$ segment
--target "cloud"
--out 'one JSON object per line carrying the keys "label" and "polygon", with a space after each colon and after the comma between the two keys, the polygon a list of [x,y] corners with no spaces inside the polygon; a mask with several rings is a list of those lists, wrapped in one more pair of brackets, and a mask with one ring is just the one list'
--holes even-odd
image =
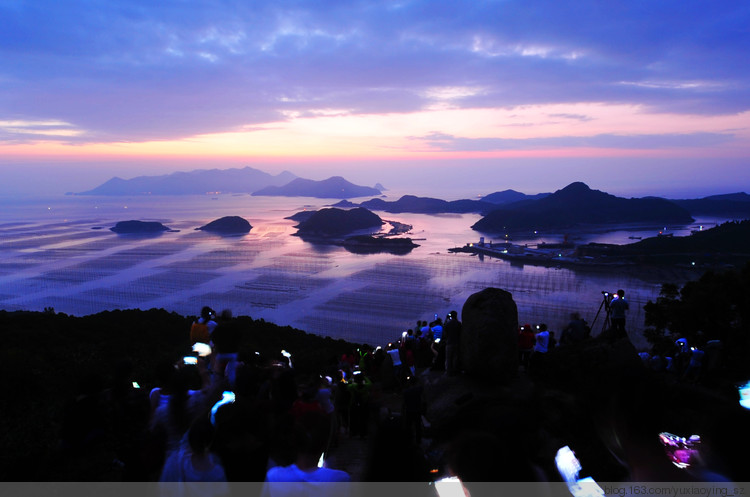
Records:
{"label": "cloud", "polygon": [[56,120],[28,121],[24,120],[0,120],[0,140],[7,142],[22,143],[32,141],[35,139],[70,139],[82,136],[84,132],[77,129],[69,123]]}
{"label": "cloud", "polygon": [[656,150],[663,149],[713,147],[726,144],[735,139],[734,135],[726,133],[647,134],[633,135],[601,134],[590,136],[568,136],[516,139],[494,138],[472,138],[458,137],[443,133],[436,132],[420,137],[411,137],[411,139],[423,141],[429,146],[438,150],[456,152],[540,150],[579,148],[599,148],[633,150]]}
{"label": "cloud", "polygon": [[[750,35],[750,4],[744,2],[679,1],[602,3],[592,0],[571,3],[548,0],[524,0],[457,2],[450,0],[404,0],[398,3],[376,0],[300,2],[296,1],[244,2],[237,0],[138,2],[119,0],[75,2],[33,1],[0,4],[4,27],[0,35],[0,119],[61,120],[81,132],[74,136],[53,136],[62,141],[132,141],[177,139],[203,133],[215,133],[287,119],[291,115],[313,115],[321,109],[344,109],[350,114],[405,113],[434,108],[489,108],[581,102],[606,102],[637,105],[656,113],[735,114],[750,109],[750,65],[746,64]],[[579,117],[552,116],[575,121]]]}
{"label": "cloud", "polygon": [[553,113],[548,116],[554,118],[559,118],[569,120],[573,120],[583,122],[587,122],[593,120],[592,117],[580,114],[562,113]]}

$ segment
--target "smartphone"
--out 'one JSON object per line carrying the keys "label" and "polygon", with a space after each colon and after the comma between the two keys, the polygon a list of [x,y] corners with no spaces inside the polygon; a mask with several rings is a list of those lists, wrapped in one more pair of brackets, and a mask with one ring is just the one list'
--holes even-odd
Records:
{"label": "smartphone", "polygon": [[750,380],[747,383],[738,387],[739,397],[740,395],[740,402],[739,400],[741,406],[746,409],[750,409]]}
{"label": "smartphone", "polygon": [[691,466],[698,454],[701,443],[701,437],[698,435],[692,435],[688,438],[682,437],[666,432],[659,433],[659,439],[662,444],[669,459],[677,468],[684,469]]}
{"label": "smartphone", "polygon": [[570,483],[568,484],[577,482],[579,473],[582,467],[579,461],[569,446],[564,446],[559,449],[555,457],[555,461],[558,471],[565,482]]}
{"label": "smartphone", "polygon": [[197,353],[201,357],[205,357],[211,354],[212,349],[209,344],[204,343],[200,342],[196,342],[192,348],[193,352]]}
{"label": "smartphone", "polygon": [[235,402],[235,396],[234,392],[228,391],[224,391],[222,394],[222,399],[215,403],[211,409],[210,418],[211,423],[215,425],[215,417],[216,413],[220,407],[226,404],[233,403]]}
{"label": "smartphone", "polygon": [[446,477],[439,480],[435,481],[434,485],[439,497],[466,497],[463,485],[458,477]]}
{"label": "smartphone", "polygon": [[603,497],[605,494],[603,490],[592,477],[587,477],[580,479],[578,477],[582,467],[575,454],[569,446],[564,446],[558,450],[555,461],[558,471],[563,479],[567,484],[568,488],[574,497]]}
{"label": "smartphone", "polygon": [[188,365],[197,365],[197,357],[191,356],[186,356],[184,357],[183,358],[183,364]]}
{"label": "smartphone", "polygon": [[586,478],[580,479],[572,486],[569,485],[569,489],[574,497],[605,497],[605,492],[592,477],[586,477]]}
{"label": "smartphone", "polygon": [[140,385],[136,382],[132,382],[132,387],[138,389],[140,388]]}

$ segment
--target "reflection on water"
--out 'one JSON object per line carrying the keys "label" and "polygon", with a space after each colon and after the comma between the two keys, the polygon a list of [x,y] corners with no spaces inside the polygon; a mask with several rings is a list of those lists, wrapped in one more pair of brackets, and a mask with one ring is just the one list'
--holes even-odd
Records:
{"label": "reflection on water", "polygon": [[[628,325],[637,346],[646,346],[638,331],[643,325],[643,304],[657,296],[662,282],[682,283],[693,275],[667,269],[642,275],[638,270],[590,271],[518,265],[499,260],[447,253],[447,249],[477,240],[481,236],[469,227],[480,218],[476,214],[431,216],[427,215],[378,213],[385,218],[414,226],[410,236],[420,245],[407,255],[375,254],[354,254],[339,246],[311,244],[295,236],[294,222],[284,218],[304,208],[315,209],[334,202],[321,202],[306,206],[299,199],[241,196],[219,196],[217,201],[206,196],[111,198],[66,196],[42,202],[13,203],[0,210],[0,307],[8,310],[53,307],[58,311],[80,315],[108,309],[161,307],[189,315],[208,305],[325,335],[376,344],[388,342],[417,321],[460,309],[468,296],[489,286],[511,291],[519,309],[519,322],[545,322],[558,333],[567,322],[569,313],[577,310],[591,323],[601,302],[601,292],[624,288],[631,303]],[[154,238],[118,236],[107,229],[118,222],[132,219],[161,222],[177,230]],[[193,230],[227,214],[246,218],[254,226],[248,235],[227,237]],[[645,229],[571,235],[578,242],[628,243],[630,236],[652,236]],[[518,243],[560,242],[565,234],[532,234]],[[689,232],[690,227],[673,227],[676,233]]]}

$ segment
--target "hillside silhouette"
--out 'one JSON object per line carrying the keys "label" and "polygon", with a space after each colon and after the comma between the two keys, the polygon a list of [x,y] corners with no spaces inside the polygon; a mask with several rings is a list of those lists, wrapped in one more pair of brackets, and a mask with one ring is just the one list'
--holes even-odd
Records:
{"label": "hillside silhouette", "polygon": [[522,206],[512,204],[500,209],[492,211],[472,226],[473,230],[489,233],[499,233],[525,230],[546,229],[567,229],[589,225],[603,225],[633,223],[688,223],[694,221],[688,211],[665,199],[657,198],[636,198],[626,199],[592,189],[582,182],[575,182],[548,196],[531,202],[523,202]]}
{"label": "hillside silhouette", "polygon": [[339,198],[343,199],[357,197],[380,195],[381,191],[371,187],[356,185],[339,176],[336,176],[320,181],[298,178],[282,186],[269,186],[258,190],[253,193],[254,196],[276,196],[295,197],[299,196],[321,198]]}

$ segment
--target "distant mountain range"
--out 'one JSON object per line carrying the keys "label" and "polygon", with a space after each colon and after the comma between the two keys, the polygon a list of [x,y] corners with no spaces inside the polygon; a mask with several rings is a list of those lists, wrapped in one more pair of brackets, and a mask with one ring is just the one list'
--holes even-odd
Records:
{"label": "distant mountain range", "polygon": [[471,229],[488,233],[503,233],[533,229],[547,229],[570,228],[585,225],[598,225],[632,223],[688,223],[693,221],[689,211],[666,199],[658,198],[625,199],[596,190],[592,190],[585,183],[575,182],[552,194],[530,202],[525,201],[512,203],[491,212],[474,224]]}
{"label": "distant mountain range", "polygon": [[168,175],[152,176],[141,176],[126,180],[118,177],[113,178],[94,189],[78,193],[78,195],[102,195],[109,196],[132,195],[170,195],[203,194],[216,192],[227,193],[250,193],[269,186],[284,185],[298,177],[286,170],[275,176],[250,167],[241,168],[228,169],[196,170],[188,172],[176,172]]}
{"label": "distant mountain range", "polygon": [[269,186],[254,192],[253,196],[278,196],[293,197],[338,198],[342,199],[369,196],[380,195],[381,191],[372,187],[361,186],[353,184],[338,175],[321,181],[298,178],[282,186]]}
{"label": "distant mountain range", "polygon": [[378,198],[365,201],[358,204],[346,201],[339,202],[333,206],[342,208],[359,206],[374,210],[378,210],[391,213],[420,213],[429,214],[452,213],[475,213],[486,214],[496,209],[501,205],[514,204],[538,200],[551,194],[549,193],[542,193],[534,195],[528,195],[512,190],[506,190],[487,195],[478,200],[465,199],[450,201],[428,197],[419,197],[412,195],[405,195],[395,201],[388,201]]}
{"label": "distant mountain range", "polygon": [[510,189],[483,196],[481,199],[484,202],[491,203],[497,205],[503,205],[523,201],[537,200],[545,197],[551,195],[551,193],[541,193],[534,195],[529,195]]}
{"label": "distant mountain range", "polygon": [[379,195],[384,188],[379,184],[374,187],[361,186],[353,184],[338,175],[321,181],[300,178],[287,171],[274,175],[249,167],[240,169],[228,169],[196,170],[189,172],[178,172],[166,175],[154,176],[141,176],[126,180],[118,177],[113,178],[94,189],[78,193],[76,195],[102,195],[107,196],[138,195],[182,195],[195,194],[246,193],[255,195],[296,197],[303,196],[321,198],[337,198],[341,199]]}
{"label": "distant mountain range", "polygon": [[319,181],[301,178],[287,171],[274,175],[249,167],[239,169],[227,169],[197,170],[158,176],[141,176],[127,180],[116,177],[91,190],[78,193],[78,195],[173,195],[217,193],[247,193],[260,196],[307,197],[344,199],[334,206],[344,208],[359,207],[392,213],[477,213],[485,216],[472,227],[476,230],[489,233],[531,229],[567,228],[579,225],[635,223],[687,223],[692,221],[692,216],[721,216],[743,218],[750,217],[750,195],[742,192],[711,196],[699,199],[669,199],[650,197],[625,199],[592,189],[578,181],[554,193],[524,194],[514,190],[497,191],[476,200],[470,199],[448,201],[435,198],[406,195],[394,201],[375,198],[356,204],[345,199],[380,195],[386,189],[379,183],[374,187],[356,185],[339,176]]}
{"label": "distant mountain range", "polygon": [[472,200],[465,200],[447,201],[439,199],[427,197],[419,197],[411,195],[405,195],[396,201],[388,201],[378,198],[373,199],[357,204],[347,201],[343,201],[333,205],[336,207],[362,207],[373,210],[377,210],[392,213],[423,213],[428,214],[451,213],[487,213],[497,208],[497,205],[487,202]]}

